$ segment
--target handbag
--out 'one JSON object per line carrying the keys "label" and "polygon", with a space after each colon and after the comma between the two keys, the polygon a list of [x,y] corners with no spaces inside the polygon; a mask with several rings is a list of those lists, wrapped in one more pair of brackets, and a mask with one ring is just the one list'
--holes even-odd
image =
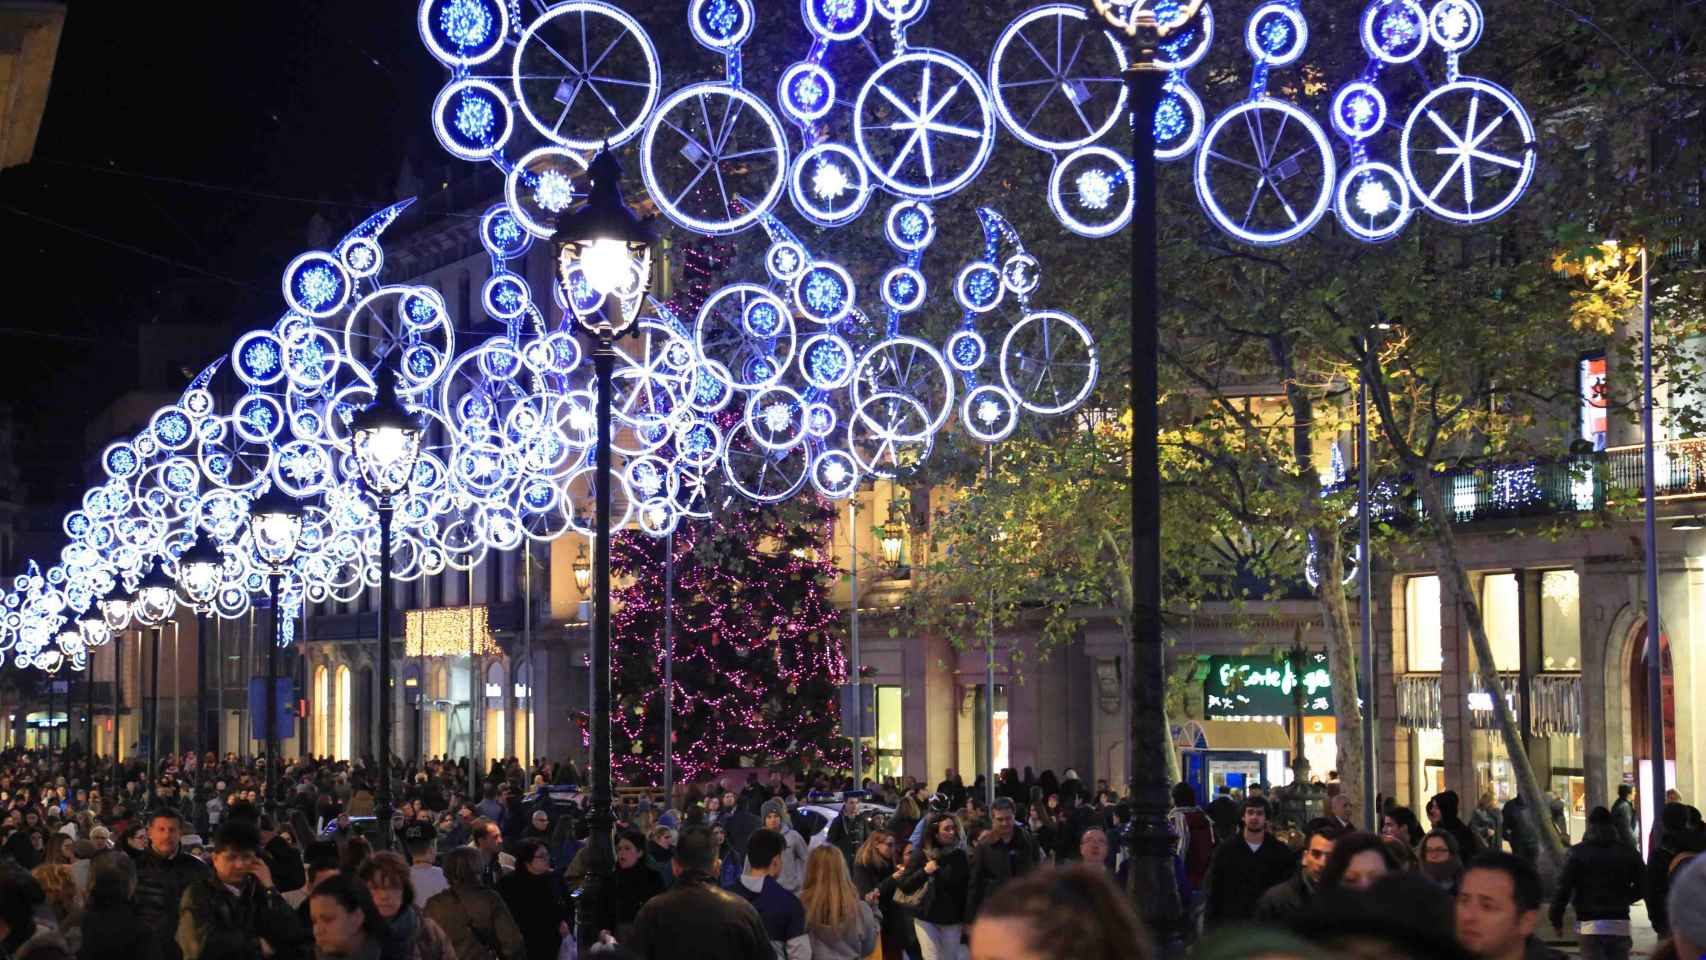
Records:
{"label": "handbag", "polygon": [[[925,882],[912,892],[908,892],[897,889],[893,896],[892,901],[896,905],[911,909],[921,908],[928,896],[933,884],[934,876],[928,876]],[[926,851],[925,856],[928,861],[937,859],[932,853]]]}

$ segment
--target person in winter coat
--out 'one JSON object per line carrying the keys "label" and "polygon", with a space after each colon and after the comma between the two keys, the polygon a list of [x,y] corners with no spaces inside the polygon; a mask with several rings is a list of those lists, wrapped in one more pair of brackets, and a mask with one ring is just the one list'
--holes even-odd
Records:
{"label": "person in winter coat", "polygon": [[160,960],[160,946],[141,919],[132,903],[137,883],[135,866],[130,857],[121,851],[107,850],[91,858],[88,908],[80,919],[81,944],[78,954],[79,960]]}
{"label": "person in winter coat", "polygon": [[761,829],[751,836],[741,876],[729,890],[746,900],[756,911],[764,928],[777,960],[810,960],[811,946],[804,919],[804,909],[797,897],[780,886],[776,879],[780,871],[780,859],[786,846],[781,835],[772,830]]}
{"label": "person in winter coat", "polygon": [[26,875],[11,871],[0,872],[0,955],[13,960],[71,960],[72,954],[64,938],[50,926],[37,923],[33,915],[42,902],[41,890]]}
{"label": "person in winter coat", "polygon": [[[1472,861],[1484,848],[1474,831],[1459,817],[1460,803],[1459,795],[1454,791],[1448,790],[1434,796],[1428,803],[1429,815],[1434,827],[1449,830],[1457,840],[1460,854],[1466,863]],[[1509,808],[1505,815],[1508,830]]]}
{"label": "person in winter coat", "polygon": [[893,902],[896,886],[905,869],[904,864],[896,864],[896,839],[887,830],[874,830],[868,836],[856,855],[851,877],[857,891],[870,903],[873,898],[881,919],[881,960],[901,960],[914,937],[911,918],[906,910]]}
{"label": "person in winter coat", "polygon": [[1270,888],[1290,878],[1296,867],[1295,857],[1287,846],[1268,832],[1268,804],[1264,798],[1252,797],[1245,800],[1241,816],[1242,830],[1217,846],[1207,874],[1204,919],[1205,929],[1246,921],[1253,917],[1259,899]]}
{"label": "person in winter coat", "polygon": [[636,830],[628,829],[619,835],[615,845],[617,868],[607,880],[607,893],[603,916],[597,932],[607,932],[620,942],[625,942],[635,918],[646,902],[665,891],[665,886],[658,874],[645,860],[645,838]]}
{"label": "person in winter coat", "polygon": [[1257,902],[1253,918],[1259,922],[1277,926],[1288,925],[1291,920],[1308,910],[1320,885],[1323,872],[1332,853],[1334,844],[1342,832],[1337,823],[1331,818],[1317,818],[1306,826],[1305,845],[1300,854],[1300,869],[1289,879],[1265,891]]}
{"label": "person in winter coat", "polygon": [[761,810],[764,828],[778,832],[784,838],[781,872],[777,879],[782,887],[797,896],[803,886],[806,860],[809,852],[807,842],[789,822],[786,804],[782,799],[773,797],[763,803]]}
{"label": "person in winter coat", "polygon": [[555,960],[563,938],[569,935],[569,914],[560,880],[553,870],[548,849],[537,839],[522,839],[516,847],[517,870],[499,881],[497,889],[521,928],[528,960]]}
{"label": "person in winter coat", "polygon": [[1539,838],[1535,825],[1530,821],[1528,807],[1519,794],[1506,803],[1502,811],[1501,820],[1502,837],[1510,846],[1512,853],[1532,864],[1537,863],[1539,852]]}
{"label": "person in winter coat", "polygon": [[753,833],[762,826],[760,819],[749,812],[741,808],[733,791],[724,789],[721,799],[721,814],[717,824],[725,829],[729,844],[740,859],[745,857],[748,842]]}
{"label": "person in winter coat", "polygon": [[830,825],[827,832],[827,842],[840,850],[849,866],[853,863],[858,850],[864,841],[867,830],[866,825],[860,815],[861,809],[860,800],[856,797],[845,799],[840,814]]}
{"label": "person in winter coat", "polygon": [[180,848],[182,822],[176,811],[161,809],[149,815],[146,831],[146,846],[132,853],[137,875],[135,906],[138,915],[151,931],[164,960],[181,960],[182,953],[175,939],[178,927],[178,909],[184,890],[209,876],[208,866]]}
{"label": "person in winter coat", "polygon": [[[707,828],[695,824],[681,831],[672,856],[673,888],[649,902],[638,914],[630,939],[623,943],[631,955],[646,960],[673,960],[686,956],[711,960],[774,960],[775,955],[766,930],[756,910],[740,894],[719,888],[714,879],[715,851]],[[829,852],[839,862],[839,853]]]}
{"label": "person in winter coat", "polygon": [[437,923],[425,917],[417,902],[410,867],[398,853],[383,851],[374,855],[362,868],[359,874],[384,925],[380,938],[382,960],[457,960],[448,936]]}
{"label": "person in winter coat", "polygon": [[949,813],[933,813],[926,822],[923,841],[913,853],[897,886],[900,893],[913,894],[928,884],[930,888],[915,911],[914,927],[923,960],[957,960],[964,955],[961,942],[970,887],[970,860],[964,845],[958,821]]}
{"label": "person in winter coat", "polygon": [[721,823],[710,825],[712,840],[717,852],[718,860],[717,878],[720,886],[730,888],[737,882],[742,868],[741,858],[728,840],[726,830]]}
{"label": "person in winter coat", "polygon": [[980,836],[971,857],[971,871],[966,916],[974,919],[983,900],[1004,884],[1028,873],[1038,865],[1040,858],[1036,845],[1025,831],[1016,824],[1016,808],[1009,797],[997,797],[992,806],[992,827]]}
{"label": "person in winter coat", "polygon": [[1561,933],[1565,910],[1574,904],[1584,958],[1627,957],[1632,945],[1628,907],[1642,896],[1644,867],[1638,855],[1621,841],[1612,813],[1604,807],[1595,807],[1590,813],[1583,841],[1571,847],[1551,905],[1550,919],[1555,932]]}
{"label": "person in winter coat", "polygon": [[852,882],[845,858],[836,846],[825,845],[813,850],[808,859],[806,878],[801,897],[811,944],[812,960],[861,960],[877,947],[880,937],[880,921],[873,905],[860,896]]}
{"label": "person in winter coat", "polygon": [[372,901],[358,879],[345,873],[327,880],[314,888],[308,902],[313,920],[315,947],[314,960],[383,960],[385,925]]}
{"label": "person in winter coat", "polygon": [[1618,797],[1611,807],[1611,811],[1620,841],[1633,850],[1639,850],[1639,837],[1638,814],[1630,798],[1633,790],[1631,784],[1618,784]]}
{"label": "person in winter coat", "polygon": [[275,886],[271,873],[260,853],[261,837],[252,820],[229,818],[213,841],[212,873],[186,887],[179,904],[176,942],[186,960],[226,956],[234,949],[249,957],[291,952],[305,937],[297,916]]}
{"label": "person in winter coat", "polygon": [[1689,828],[1690,819],[1689,808],[1678,802],[1665,804],[1659,818],[1659,840],[1653,847],[1646,869],[1645,897],[1651,924],[1661,938],[1671,936],[1668,908],[1668,895],[1673,871],[1678,867],[1678,858],[1706,851],[1706,834]]}
{"label": "person in winter coat", "polygon": [[458,960],[526,960],[525,945],[520,930],[501,897],[483,884],[481,877],[483,858],[477,848],[459,847],[445,855],[444,869],[449,888],[431,898],[425,906],[424,914],[447,933]]}
{"label": "person in winter coat", "polygon": [[1437,829],[1424,836],[1419,852],[1419,873],[1430,882],[1455,898],[1465,866],[1458,849],[1456,838],[1447,830]]}

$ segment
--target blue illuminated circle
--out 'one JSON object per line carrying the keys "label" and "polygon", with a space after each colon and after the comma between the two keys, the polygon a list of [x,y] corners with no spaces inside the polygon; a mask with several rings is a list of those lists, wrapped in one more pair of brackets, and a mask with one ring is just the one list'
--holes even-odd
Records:
{"label": "blue illuminated circle", "polygon": [[888,60],[867,78],[854,104],[854,138],[860,154],[873,176],[892,192],[919,199],[934,199],[951,195],[970,183],[987,162],[994,143],[995,117],[990,98],[978,74],[961,59],[935,50],[914,50]]}
{"label": "blue illuminated circle", "polygon": [[184,412],[174,407],[166,407],[157,412],[150,422],[150,431],[163,449],[174,451],[182,449],[194,439],[190,419]]}
{"label": "blue illuminated circle", "polygon": [[1347,84],[1336,94],[1332,103],[1332,119],[1335,129],[1348,138],[1355,140],[1367,138],[1378,132],[1385,124],[1387,113],[1386,101],[1379,89],[1367,82],[1360,81]]}
{"label": "blue illuminated circle", "polygon": [[1412,213],[1409,190],[1402,175],[1388,164],[1366,161],[1349,168],[1340,180],[1336,193],[1335,211],[1343,227],[1354,236],[1367,241],[1381,241],[1397,235],[1407,223]]}
{"label": "blue illuminated circle", "polygon": [[835,104],[836,85],[828,69],[813,61],[801,61],[790,66],[783,74],[778,85],[778,101],[784,112],[801,121],[814,121],[828,114]]}
{"label": "blue illuminated circle", "polygon": [[824,226],[838,225],[854,219],[864,210],[871,193],[869,178],[857,155],[849,147],[831,142],[821,142],[801,153],[795,160],[789,179],[790,197],[796,209],[809,220]]}
{"label": "blue illuminated circle", "polygon": [[[1180,73],[1193,67],[1203,59],[1212,45],[1214,33],[1214,21],[1211,2],[1203,2],[1192,21],[1187,24],[1173,26],[1158,48],[1161,60],[1175,73]],[[1158,21],[1172,25],[1182,11],[1181,0],[1160,0],[1154,7]]]}
{"label": "blue illuminated circle", "polygon": [[826,324],[836,323],[848,315],[855,300],[854,284],[848,272],[837,264],[827,261],[816,261],[793,282],[793,295],[796,306],[803,315],[816,322]]}
{"label": "blue illuminated circle", "polygon": [[509,260],[524,254],[532,243],[532,235],[523,229],[504,202],[490,207],[481,218],[480,233],[482,244],[491,255],[501,260]]}
{"label": "blue illuminated circle", "polygon": [[349,237],[339,248],[339,256],[351,276],[359,278],[371,277],[379,272],[383,262],[382,252],[378,243],[370,237]]}
{"label": "blue illuminated circle", "polygon": [[1162,98],[1158,105],[1155,121],[1156,159],[1165,161],[1177,159],[1191,152],[1200,142],[1206,120],[1201,100],[1189,87],[1182,83],[1170,83],[1164,87]]}
{"label": "blue illuminated circle", "polygon": [[963,268],[956,278],[954,287],[955,297],[962,307],[976,313],[984,313],[994,309],[1001,301],[1004,290],[1000,271],[992,264],[980,261],[969,264]]}
{"label": "blue illuminated circle", "polygon": [[102,456],[103,467],[108,476],[114,479],[123,479],[134,475],[142,465],[133,446],[126,442],[117,442],[108,446]]}
{"label": "blue illuminated circle", "polygon": [[870,0],[801,0],[802,14],[808,27],[815,33],[827,39],[839,41],[851,40],[864,32],[871,20],[873,11]]}
{"label": "blue illuminated circle", "polygon": [[577,182],[586,169],[586,161],[578,154],[557,147],[543,147],[528,153],[515,163],[506,180],[505,189],[509,208],[525,231],[538,238],[548,239],[553,235],[558,217],[585,197]]}
{"label": "blue illuminated circle", "polygon": [[804,438],[806,427],[804,404],[798,393],[786,386],[771,386],[759,390],[748,400],[743,421],[751,437],[762,446],[774,450],[784,450],[792,448]]}
{"label": "blue illuminated circle", "polygon": [[484,80],[469,78],[449,84],[441,90],[434,102],[432,117],[435,134],[446,150],[458,158],[471,161],[483,160],[497,153],[508,140],[513,126],[513,117],[505,97],[498,87]]}
{"label": "blue illuminated circle", "polygon": [[1422,54],[1428,42],[1428,17],[1416,0],[1385,0],[1379,3],[1370,3],[1364,11],[1361,24],[1361,39],[1365,50],[1370,56],[1389,64],[1403,64],[1414,60]]}
{"label": "blue illuminated circle", "polygon": [[243,397],[234,407],[233,428],[243,439],[256,443],[266,443],[274,439],[284,427],[283,412],[278,402],[266,394],[253,393]]}
{"label": "blue illuminated circle", "polygon": [[510,320],[525,314],[530,302],[530,291],[521,278],[513,274],[501,273],[493,275],[484,286],[482,292],[482,299],[486,312],[495,319],[502,321]]}
{"label": "blue illuminated circle", "polygon": [[316,251],[300,255],[286,269],[283,276],[283,291],[286,302],[295,310],[309,317],[320,318],[328,317],[338,312],[349,299],[351,288],[350,279],[342,264],[336,257],[324,252]]}
{"label": "blue illuminated circle", "polygon": [[995,107],[1004,125],[1024,144],[1046,151],[1066,151],[1101,139],[1125,114],[1127,91],[1121,75],[1128,62],[1122,44],[1083,8],[1055,2],[1029,10],[1010,23],[1000,35],[991,54],[988,80]]}
{"label": "blue illuminated circle", "polygon": [[444,315],[445,308],[436,291],[426,287],[412,288],[400,301],[398,307],[399,316],[405,326],[413,330],[425,330],[437,324]]}
{"label": "blue illuminated circle", "polygon": [[1439,0],[1429,13],[1428,22],[1429,35],[1434,42],[1449,53],[1459,53],[1474,45],[1479,40],[1483,26],[1483,18],[1479,5],[1473,0]]}
{"label": "blue illuminated circle", "polygon": [[1105,147],[1093,145],[1074,150],[1059,162],[1051,173],[1048,198],[1050,207],[1062,224],[1074,233],[1091,238],[1105,237],[1122,229],[1131,218],[1135,200],[1130,163],[1125,157]]}
{"label": "blue illuminated circle", "polygon": [[923,304],[927,291],[927,286],[924,276],[917,270],[911,267],[903,266],[891,269],[884,277],[881,286],[883,300],[888,307],[904,314],[917,309]]}
{"label": "blue illuminated circle", "polygon": [[783,240],[773,244],[766,253],[766,269],[773,278],[783,281],[791,281],[805,269],[808,263],[804,250],[797,242]]}
{"label": "blue illuminated circle", "polygon": [[511,83],[520,112],[540,135],[562,147],[589,151],[622,144],[637,134],[652,113],[660,92],[660,69],[657,53],[647,33],[631,15],[604,0],[566,0],[550,6],[518,38],[511,69]]}
{"label": "blue illuminated circle", "polygon": [[833,407],[824,402],[814,402],[807,405],[805,413],[806,428],[808,436],[821,439],[826,438],[834,432],[838,424],[838,418]]}
{"label": "blue illuminated circle", "polygon": [[983,338],[974,330],[966,329],[955,332],[949,339],[947,347],[947,360],[955,369],[963,372],[972,370],[981,365],[986,355],[986,348]]}
{"label": "blue illuminated circle", "polygon": [[903,252],[915,252],[925,249],[933,242],[935,235],[935,222],[933,210],[929,204],[914,200],[902,200],[892,205],[887,215],[885,226],[885,233],[891,245]]}
{"label": "blue illuminated circle", "polygon": [[693,0],[689,13],[690,29],[695,39],[708,48],[720,51],[730,50],[743,43],[751,33],[754,23],[753,11],[747,0]]}
{"label": "blue illuminated circle", "polygon": [[1258,62],[1273,67],[1288,65],[1299,58],[1305,48],[1308,37],[1307,24],[1301,13],[1280,0],[1259,6],[1249,17],[1246,33],[1246,45],[1249,52]]}
{"label": "blue illuminated circle", "polygon": [[1328,210],[1337,179],[1335,156],[1323,130],[1307,112],[1286,100],[1262,98],[1241,102],[1219,115],[1210,127],[1196,156],[1196,186],[1201,207],[1223,231],[1244,242],[1260,245],[1287,243],[1309,231]]}
{"label": "blue illuminated circle", "polygon": [[255,331],[241,337],[232,350],[233,369],[244,382],[252,386],[263,387],[275,384],[285,376],[284,349],[278,338],[268,331]]}
{"label": "blue illuminated circle", "polygon": [[749,335],[762,339],[773,339],[786,331],[787,325],[786,317],[779,304],[771,299],[754,299],[746,305],[742,317],[744,328]]}
{"label": "blue illuminated circle", "polygon": [[821,333],[808,338],[803,342],[800,353],[801,372],[808,384],[820,390],[834,390],[846,385],[851,376],[854,363],[852,347],[840,337],[829,333]]}
{"label": "blue illuminated circle", "polygon": [[506,4],[500,0],[423,0],[419,8],[417,25],[422,39],[434,57],[451,66],[473,66],[489,60],[501,50],[509,28]]}
{"label": "blue illuminated circle", "polygon": [[1012,433],[1018,423],[1019,407],[1011,393],[1003,387],[992,384],[982,384],[970,390],[961,402],[960,418],[968,433],[980,441],[988,443],[1004,439]]}

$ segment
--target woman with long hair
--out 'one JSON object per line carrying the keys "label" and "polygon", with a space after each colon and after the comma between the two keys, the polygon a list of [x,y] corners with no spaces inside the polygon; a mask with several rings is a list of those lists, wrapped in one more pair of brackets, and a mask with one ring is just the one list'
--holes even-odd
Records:
{"label": "woman with long hair", "polygon": [[385,925],[367,890],[357,878],[348,874],[340,874],[323,880],[314,890],[309,901],[315,944],[315,960],[380,960],[385,934]]}
{"label": "woman with long hair", "polygon": [[803,907],[812,950],[812,960],[861,960],[877,947],[880,934],[880,923],[874,906],[863,898],[853,884],[844,857],[839,848],[826,844],[812,851],[808,857],[805,879],[800,898]]}
{"label": "woman with long hair", "polygon": [[456,847],[445,855],[443,869],[449,887],[430,898],[424,908],[425,916],[437,923],[448,936],[458,958],[465,960],[495,956],[501,960],[522,960],[526,955],[522,934],[502,898],[494,891],[486,887],[482,879],[483,855],[474,847]]}
{"label": "woman with long hair", "polygon": [[1465,867],[1460,855],[1455,837],[1449,830],[1437,829],[1428,833],[1423,839],[1420,851],[1420,872],[1426,879],[1455,897]]}
{"label": "woman with long hair", "polygon": [[870,903],[873,893],[881,921],[881,960],[901,960],[913,938],[912,919],[908,911],[893,902],[898,879],[904,871],[904,864],[898,861],[897,839],[886,830],[878,829],[869,833],[855,856],[851,877],[857,892]]}
{"label": "woman with long hair", "polygon": [[425,917],[415,899],[410,866],[398,853],[383,850],[368,860],[359,874],[384,925],[381,943],[384,960],[456,960],[454,950],[447,935],[437,923]]}
{"label": "woman with long hair", "polygon": [[521,930],[529,960],[555,960],[563,938],[568,935],[570,914],[560,876],[553,871],[549,848],[537,839],[529,837],[518,841],[515,852],[517,868],[498,882],[497,889]]}
{"label": "woman with long hair", "polygon": [[1037,960],[1146,960],[1151,955],[1147,935],[1128,901],[1101,866],[1077,865],[1060,869],[1044,866],[997,889],[982,905],[970,935],[970,960],[1004,960],[1021,957]]}
{"label": "woman with long hair", "polygon": [[134,904],[137,875],[132,856],[118,849],[99,852],[90,862],[90,878],[87,910],[82,915],[80,923],[81,941],[79,960],[160,960],[160,943],[137,914]]}
{"label": "woman with long hair", "polygon": [[1354,832],[1343,836],[1334,842],[1332,852],[1322,872],[1319,889],[1328,890],[1344,887],[1365,891],[1385,874],[1399,872],[1399,864],[1387,846],[1385,838],[1372,833]]}
{"label": "woman with long hair", "polygon": [[961,939],[965,922],[970,876],[970,862],[958,821],[951,813],[935,813],[927,820],[922,843],[912,854],[897,887],[902,894],[913,895],[923,889],[922,898],[915,910],[914,926],[923,960],[959,960],[964,954]]}

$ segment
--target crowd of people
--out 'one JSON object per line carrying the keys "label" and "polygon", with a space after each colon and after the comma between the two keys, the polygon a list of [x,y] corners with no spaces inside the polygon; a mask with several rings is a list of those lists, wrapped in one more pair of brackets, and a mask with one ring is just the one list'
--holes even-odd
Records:
{"label": "crowd of people", "polygon": [[[1263,791],[1220,795],[1204,808],[1188,784],[1174,787],[1172,876],[1160,878],[1182,906],[1180,924],[1146,932],[1124,888],[1148,889],[1125,855],[1130,809],[1106,783],[1087,784],[1072,773],[1002,771],[992,790],[949,773],[932,788],[911,778],[853,785],[834,773],[748,775],[743,783],[682,784],[668,797],[626,791],[615,807],[614,871],[589,884],[590,829],[579,773],[571,764],[500,762],[478,773],[444,758],[394,768],[391,830],[377,830],[378,786],[370,764],[305,759],[278,770],[271,798],[261,769],[232,755],[167,757],[151,772],[137,763],[0,753],[0,960],[214,960],[255,957],[372,960],[559,960],[580,955],[719,960],[1110,960],[1191,951],[1195,957],[1388,956],[1529,960],[1551,957],[1541,922],[1588,957],[1628,957],[1631,904],[1645,897],[1652,923],[1673,955],[1697,960],[1706,944],[1706,834],[1693,807],[1667,803],[1643,863],[1626,791],[1615,809],[1599,808],[1548,890],[1528,849],[1463,821],[1455,794],[1440,794],[1427,804],[1428,830],[1410,810],[1385,802],[1377,831],[1359,831],[1343,794],[1329,799],[1325,817],[1281,828]],[[839,804],[832,819],[810,808]]]}

